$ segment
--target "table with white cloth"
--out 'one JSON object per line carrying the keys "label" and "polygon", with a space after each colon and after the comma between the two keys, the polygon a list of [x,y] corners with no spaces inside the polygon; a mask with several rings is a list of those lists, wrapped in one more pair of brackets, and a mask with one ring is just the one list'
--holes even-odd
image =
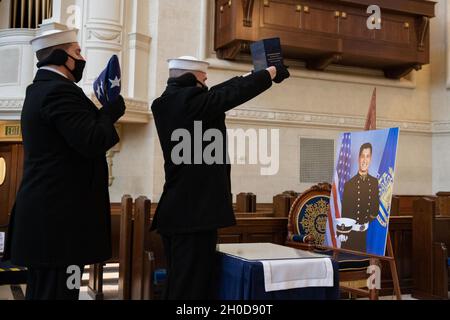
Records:
{"label": "table with white cloth", "polygon": [[218,245],[215,275],[215,286],[216,298],[220,300],[328,300],[339,300],[339,279],[338,264],[328,256],[267,243],[257,244],[228,244]]}

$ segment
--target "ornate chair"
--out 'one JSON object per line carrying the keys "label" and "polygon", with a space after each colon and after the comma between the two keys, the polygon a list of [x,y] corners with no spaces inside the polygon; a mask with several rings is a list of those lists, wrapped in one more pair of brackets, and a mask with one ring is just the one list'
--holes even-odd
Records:
{"label": "ornate chair", "polygon": [[[8,285],[15,300],[24,300],[24,294],[20,286],[21,285],[26,284],[27,280],[27,269],[21,267],[15,266],[8,262],[2,262],[3,252],[0,252],[0,286]],[[6,237],[6,231],[8,228],[8,226],[0,226],[0,232],[5,233],[5,239]]]}
{"label": "ornate chair", "polygon": [[[338,253],[331,250],[324,249],[326,228],[328,218],[331,190],[331,184],[324,183],[315,186],[300,195],[294,203],[291,209],[289,217],[287,246],[303,250],[311,251],[334,256],[335,260],[339,262],[339,273],[341,290],[346,291],[347,288],[351,288],[358,289],[367,287],[367,280],[369,276],[367,272],[370,263],[370,259],[345,253]],[[363,294],[361,289],[361,295],[368,296],[369,290]],[[376,299],[377,297],[371,295],[371,298]]]}

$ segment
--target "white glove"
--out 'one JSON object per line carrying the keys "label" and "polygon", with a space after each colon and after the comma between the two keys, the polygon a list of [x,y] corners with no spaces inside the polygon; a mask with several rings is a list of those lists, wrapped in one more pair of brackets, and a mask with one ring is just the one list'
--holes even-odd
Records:
{"label": "white glove", "polygon": [[357,224],[355,224],[352,229],[352,231],[359,232],[365,232],[367,231],[369,227],[369,223],[367,223],[363,225]]}
{"label": "white glove", "polygon": [[338,238],[341,243],[347,242],[348,240],[348,236],[344,235],[340,235]]}

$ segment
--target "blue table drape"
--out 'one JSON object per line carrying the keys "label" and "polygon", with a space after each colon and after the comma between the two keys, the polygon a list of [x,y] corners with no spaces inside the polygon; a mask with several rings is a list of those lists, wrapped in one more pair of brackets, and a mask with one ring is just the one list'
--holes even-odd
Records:
{"label": "blue table drape", "polygon": [[279,300],[339,300],[339,280],[338,263],[332,260],[334,272],[334,287],[324,288],[307,288],[270,292],[265,292],[264,271],[263,264],[260,262],[247,261],[233,257],[224,254],[218,253],[216,259],[216,282],[214,291],[216,292],[218,300],[239,301],[262,301]]}

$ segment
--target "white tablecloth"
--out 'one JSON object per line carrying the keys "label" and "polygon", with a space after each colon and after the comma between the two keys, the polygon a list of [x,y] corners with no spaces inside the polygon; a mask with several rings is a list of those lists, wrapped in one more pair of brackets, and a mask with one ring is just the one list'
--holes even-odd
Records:
{"label": "white tablecloth", "polygon": [[262,263],[264,268],[265,288],[267,292],[313,287],[334,287],[334,275],[333,266],[330,258],[326,256],[282,246],[266,243],[260,243],[258,244],[227,244],[218,246],[218,251],[225,254],[244,260],[251,261],[258,261]]}
{"label": "white tablecloth", "polygon": [[265,286],[266,292],[278,291],[301,288],[316,287],[333,287],[334,283],[334,274],[332,262],[329,258],[320,258],[318,259],[308,259],[284,260],[262,261],[264,269]]}

